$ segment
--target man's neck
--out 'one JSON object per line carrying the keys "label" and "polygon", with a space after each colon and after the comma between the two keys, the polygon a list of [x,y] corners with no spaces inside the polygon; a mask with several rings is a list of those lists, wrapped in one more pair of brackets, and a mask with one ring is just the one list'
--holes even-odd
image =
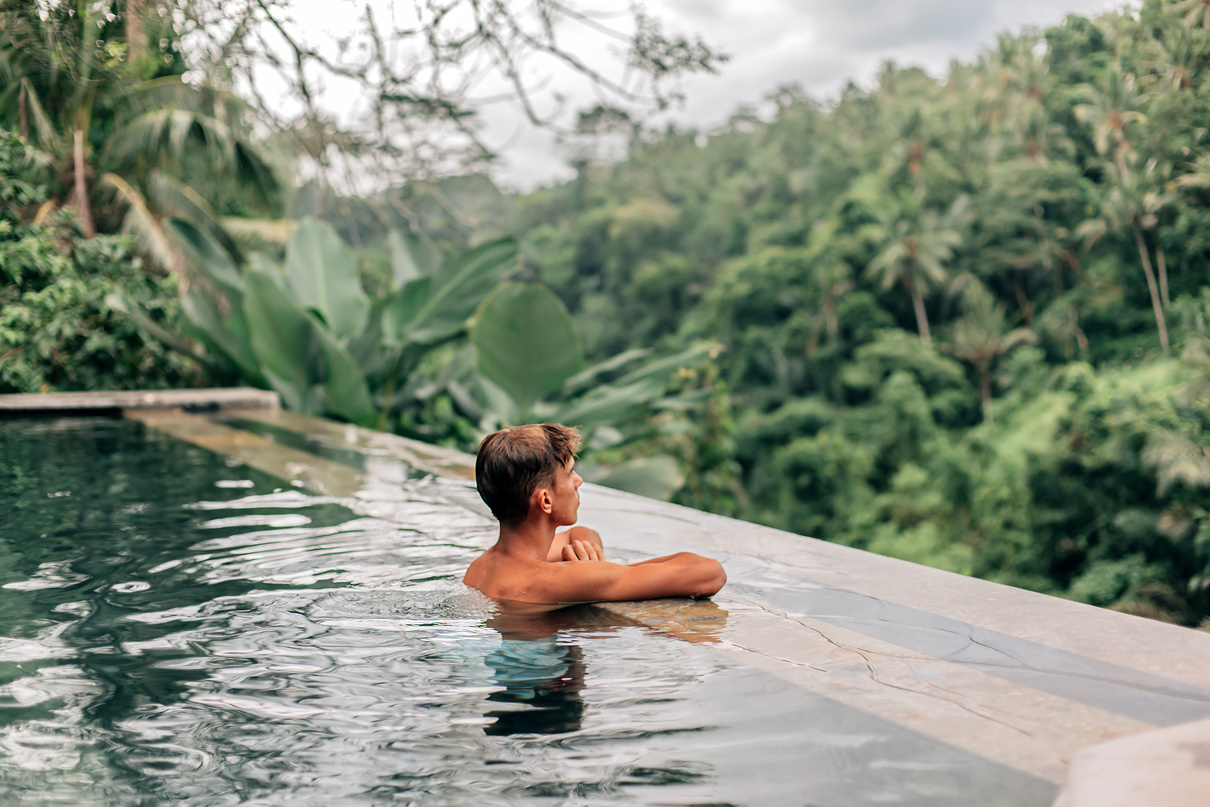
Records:
{"label": "man's neck", "polygon": [[506,553],[527,555],[539,560],[546,560],[555,536],[555,525],[544,517],[529,519],[515,526],[501,526],[497,547]]}

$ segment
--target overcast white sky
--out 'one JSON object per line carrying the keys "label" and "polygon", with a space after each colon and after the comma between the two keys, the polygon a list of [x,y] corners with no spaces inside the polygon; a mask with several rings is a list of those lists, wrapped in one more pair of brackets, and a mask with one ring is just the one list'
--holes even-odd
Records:
{"label": "overcast white sky", "polygon": [[[822,99],[833,95],[850,80],[868,84],[883,61],[922,66],[935,75],[943,75],[952,59],[968,60],[995,42],[997,33],[1057,23],[1070,13],[1094,14],[1124,6],[1123,0],[645,0],[647,12],[665,21],[665,31],[695,33],[732,56],[718,76],[695,76],[685,82],[686,104],[671,117],[684,126],[706,130],[726,120],[740,104],[758,104],[766,94],[784,84],[798,82],[810,95]],[[565,152],[549,133],[528,129],[509,109],[496,107],[482,113],[488,141],[497,145],[507,144],[494,178],[503,186],[525,190],[569,178]]]}

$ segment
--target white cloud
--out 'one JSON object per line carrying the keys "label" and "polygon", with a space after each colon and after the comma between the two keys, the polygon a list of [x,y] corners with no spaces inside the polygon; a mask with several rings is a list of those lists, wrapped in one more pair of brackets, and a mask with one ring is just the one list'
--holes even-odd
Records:
{"label": "white cloud", "polygon": [[[665,21],[665,30],[697,33],[732,56],[718,76],[693,76],[685,82],[686,104],[668,117],[680,125],[707,129],[722,122],[741,104],[755,104],[779,86],[796,82],[816,97],[832,96],[850,80],[867,84],[888,58],[901,65],[920,65],[939,76],[953,59],[969,60],[994,43],[997,33],[1056,24],[1070,13],[1095,14],[1123,6],[1120,0],[852,0],[647,0],[647,11]],[[525,128],[518,137],[516,124],[506,122],[507,115],[497,108],[483,115],[487,131],[495,144],[513,139],[494,175],[502,185],[524,189],[564,179],[571,175],[561,151],[550,134]]]}

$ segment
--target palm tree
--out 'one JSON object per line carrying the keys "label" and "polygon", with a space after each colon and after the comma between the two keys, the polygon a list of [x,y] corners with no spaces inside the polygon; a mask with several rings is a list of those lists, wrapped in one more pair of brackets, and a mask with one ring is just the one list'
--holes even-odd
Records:
{"label": "palm tree", "polygon": [[[1160,427],[1149,434],[1141,456],[1144,465],[1154,470],[1157,477],[1157,496],[1162,496],[1178,481],[1191,488],[1210,488],[1210,448],[1200,443],[1186,431]],[[1196,370],[1197,374],[1179,393],[1185,404],[1205,399],[1210,390],[1210,338],[1206,332],[1206,321],[1204,314],[1196,319],[1200,321],[1200,331],[1193,331],[1181,356],[1182,362]],[[1186,425],[1197,424],[1198,418],[1185,419]],[[1194,434],[1205,441],[1200,431]]]}
{"label": "palm tree", "polygon": [[[840,333],[836,302],[853,288],[852,269],[842,256],[846,239],[839,221],[834,217],[828,217],[816,223],[812,230],[808,245],[806,258],[809,264],[807,280],[808,286],[818,307],[807,317],[818,322],[817,317],[821,317],[829,339],[834,342]],[[818,334],[817,328],[811,342],[816,342]]]}
{"label": "palm tree", "polygon": [[1190,89],[1200,56],[1200,51],[1194,40],[1194,35],[1190,28],[1182,25],[1165,30],[1158,39],[1152,40],[1151,44],[1155,57],[1151,65],[1158,75],[1177,90]]}
{"label": "palm tree", "polygon": [[965,290],[964,301],[966,310],[964,316],[955,322],[950,332],[949,343],[942,348],[974,366],[979,375],[982,410],[985,422],[993,423],[991,384],[991,374],[998,359],[1020,345],[1036,342],[1036,335],[1028,328],[1011,328],[1003,305],[981,284],[971,279]]}
{"label": "palm tree", "polygon": [[[1160,285],[1157,281],[1145,232],[1157,228],[1160,211],[1173,201],[1173,193],[1167,190],[1167,169],[1155,160],[1150,160],[1140,168],[1136,165],[1138,159],[1134,152],[1120,151],[1117,160],[1104,163],[1104,173],[1107,187],[1101,199],[1099,217],[1087,220],[1077,228],[1076,235],[1083,237],[1087,247],[1108,232],[1129,231],[1133,237],[1146,278],[1163,353],[1169,355],[1170,347]],[[1162,252],[1157,246],[1157,257],[1162,261]]]}
{"label": "palm tree", "polygon": [[962,242],[961,223],[964,218],[968,200],[965,196],[959,197],[944,215],[923,205],[921,191],[909,194],[901,192],[896,204],[885,204],[874,207],[876,223],[867,228],[867,234],[875,243],[879,251],[866,270],[870,273],[880,275],[883,289],[889,289],[897,283],[903,286],[911,298],[921,340],[927,347],[932,345],[924,298],[925,292],[944,283],[948,276],[946,265],[954,257],[954,251]]}
{"label": "palm tree", "polygon": [[1135,76],[1124,71],[1120,64],[1114,64],[1105,71],[1103,83],[1099,89],[1086,84],[1080,88],[1089,102],[1075,106],[1075,112],[1077,119],[1092,126],[1095,146],[1100,155],[1116,155],[1131,149],[1130,135],[1135,124],[1145,121],[1146,117],[1140,110],[1144,107],[1147,95],[1139,90]]}
{"label": "palm tree", "polygon": [[[275,174],[250,141],[242,107],[231,95],[217,89],[190,85],[181,78],[183,67],[172,49],[148,48],[149,37],[173,37],[170,20],[145,13],[143,2],[128,2],[116,16],[97,4],[82,2],[38,3],[7,5],[0,12],[0,74],[7,88],[0,93],[0,125],[11,127],[49,159],[68,194],[56,202],[73,206],[86,236],[96,234],[96,186],[100,180],[115,190],[128,207],[126,226],[140,233],[152,247],[163,240],[155,231],[163,214],[187,216],[222,238],[212,200],[215,177],[226,176],[251,189],[254,196],[266,202],[277,194]],[[167,267],[176,263],[169,251],[153,250]],[[188,168],[193,181],[182,181],[181,167]]]}
{"label": "palm tree", "polygon": [[1184,24],[1191,28],[1204,27],[1210,27],[1210,0],[1175,0],[1166,5],[1165,10],[1175,14],[1182,15]]}

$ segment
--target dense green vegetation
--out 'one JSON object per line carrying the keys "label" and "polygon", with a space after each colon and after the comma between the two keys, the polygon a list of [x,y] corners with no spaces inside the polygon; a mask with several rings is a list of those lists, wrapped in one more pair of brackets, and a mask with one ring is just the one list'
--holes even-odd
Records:
{"label": "dense green vegetation", "polygon": [[1197,623],[1210,609],[1210,527],[1203,497],[1210,480],[1206,347],[1210,294],[1206,132],[1210,125],[1210,32],[1196,12],[1150,2],[1138,13],[1068,21],[1045,32],[1004,36],[974,64],[956,64],[942,80],[888,64],[871,90],[849,86],[834,103],[821,104],[789,88],[768,99],[777,108],[768,122],[740,113],[715,133],[668,131],[643,138],[620,164],[590,166],[572,183],[528,195],[462,236],[516,234],[531,272],[558,292],[580,326],[588,356],[600,359],[639,345],[671,350],[700,337],[723,342],[714,383],[726,391],[729,410],[675,427],[691,445],[709,446],[677,500],[871,550],[1148,615]]}
{"label": "dense green vegetation", "polygon": [[[203,194],[154,195],[169,180],[134,171],[121,198],[146,246],[136,259],[126,236],[75,237],[64,214],[47,214],[46,200],[68,200],[75,176],[27,138],[6,134],[0,154],[5,209],[0,229],[0,391],[244,381],[277,388],[290,405],[469,448],[483,430],[518,418],[557,417],[592,427],[587,463],[639,487],[675,489],[673,500],[896,556],[1145,615],[1196,625],[1210,614],[1210,434],[1210,23],[1203,3],[1150,0],[1139,10],[1003,37],[973,64],[955,64],[943,79],[887,64],[872,88],[850,87],[826,104],[787,87],[767,100],[769,115],[740,111],[716,132],[633,130],[629,156],[617,163],[578,162],[576,180],[527,195],[503,194],[480,176],[412,184],[359,199],[308,186],[274,192],[267,163],[234,125],[223,142],[205,124],[215,96],[140,96],[197,118],[163,143],[218,143],[190,158],[243,169],[206,187],[207,207],[171,203]],[[511,237],[519,249],[455,296],[441,292],[485,250]],[[280,209],[304,219],[288,241],[264,223],[224,219],[207,211],[256,217]],[[0,124],[20,133],[15,91],[0,95]],[[130,125],[115,90],[110,138]],[[45,289],[78,288],[71,310]],[[148,148],[139,166],[169,159],[167,151]],[[310,299],[308,287],[342,293]],[[238,102],[221,105],[238,121]]]}

